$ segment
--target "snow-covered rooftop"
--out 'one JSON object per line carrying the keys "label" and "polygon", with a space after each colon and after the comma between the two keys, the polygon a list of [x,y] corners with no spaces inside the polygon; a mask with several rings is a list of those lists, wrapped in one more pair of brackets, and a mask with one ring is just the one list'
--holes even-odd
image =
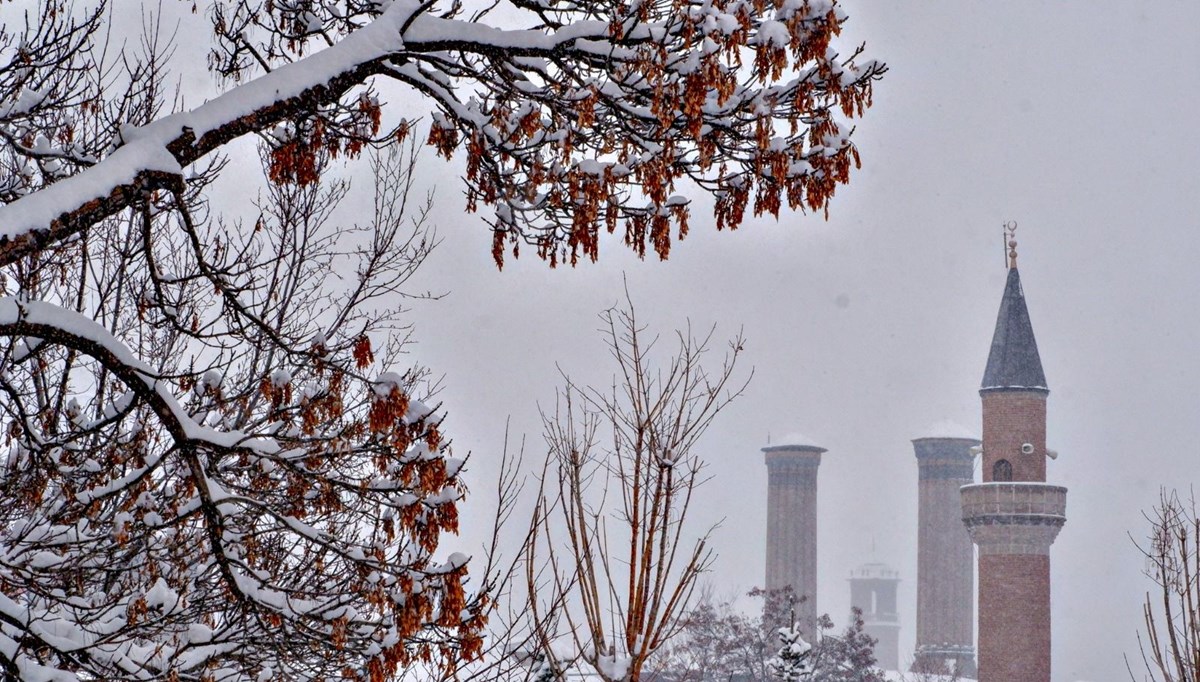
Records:
{"label": "snow-covered rooftop", "polygon": [[824,449],[818,445],[816,440],[799,432],[794,431],[786,434],[780,438],[770,438],[764,449],[768,448],[772,449],[792,447],[801,448],[817,448]]}

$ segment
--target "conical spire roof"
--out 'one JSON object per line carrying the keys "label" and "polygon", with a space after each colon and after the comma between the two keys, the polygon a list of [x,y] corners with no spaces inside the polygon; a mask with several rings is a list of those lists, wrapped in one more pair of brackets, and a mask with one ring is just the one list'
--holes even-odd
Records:
{"label": "conical spire roof", "polygon": [[1040,359],[1022,288],[1018,271],[1014,264],[1009,270],[1006,286],[1000,307],[990,352],[980,391],[1015,389],[1049,391]]}

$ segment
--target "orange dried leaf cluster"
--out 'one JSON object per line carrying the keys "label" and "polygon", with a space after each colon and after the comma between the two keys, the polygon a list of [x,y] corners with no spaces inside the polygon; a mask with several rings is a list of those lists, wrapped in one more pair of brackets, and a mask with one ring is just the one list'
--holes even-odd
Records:
{"label": "orange dried leaf cluster", "polygon": [[352,351],[352,356],[358,369],[361,370],[369,366],[374,360],[374,356],[369,338],[365,335],[361,335],[355,341]]}
{"label": "orange dried leaf cluster", "polygon": [[447,128],[436,124],[431,127],[427,142],[428,146],[433,146],[441,156],[448,159],[452,157],[454,150],[458,143],[458,135],[456,130],[452,128]]}
{"label": "orange dried leaf cluster", "polygon": [[293,139],[273,148],[270,153],[270,163],[268,171],[269,180],[277,184],[291,184],[306,186],[315,183],[319,177],[318,153],[321,147],[321,136],[318,132],[312,140]]}
{"label": "orange dried leaf cluster", "polygon": [[373,397],[370,404],[368,417],[370,430],[375,433],[388,433],[400,428],[407,430],[404,418],[409,408],[409,397],[397,386],[392,386],[384,396],[380,397],[377,392]]}
{"label": "orange dried leaf cluster", "polygon": [[[872,83],[887,69],[876,61],[856,65],[861,49],[840,55],[832,43],[846,18],[836,3],[722,0],[703,2],[675,1],[576,11],[604,21],[606,62],[588,58],[599,46],[557,56],[548,72],[497,56],[511,78],[493,81],[481,76],[482,94],[462,109],[448,106],[436,115],[427,142],[446,158],[465,140],[468,211],[495,205],[491,252],[500,268],[510,245],[514,257],[524,241],[552,266],[597,260],[602,231],[611,233],[624,223],[623,242],[643,258],[648,250],[667,259],[673,240],[687,236],[689,213],[675,193],[683,180],[715,196],[714,220],[719,229],[739,227],[753,198],[755,214],[779,215],[781,208],[826,211],[838,187],[849,182],[851,165],[860,163],[846,127],[833,118],[861,116],[871,104]],[[742,70],[744,56],[752,72]]]}
{"label": "orange dried leaf cluster", "polygon": [[301,419],[301,430],[307,435],[313,435],[317,433],[319,428],[337,420],[344,414],[343,387],[345,375],[340,372],[332,372],[326,390],[307,395],[302,395],[299,402],[299,415]]}
{"label": "orange dried leaf cluster", "polygon": [[346,110],[339,117],[319,115],[293,122],[290,137],[284,141],[273,143],[269,153],[268,178],[274,183],[307,186],[317,182],[324,165],[324,157],[335,158],[344,153],[351,158],[357,157],[366,145],[378,134],[382,120],[382,107],[374,97],[365,92],[359,95],[357,106]]}

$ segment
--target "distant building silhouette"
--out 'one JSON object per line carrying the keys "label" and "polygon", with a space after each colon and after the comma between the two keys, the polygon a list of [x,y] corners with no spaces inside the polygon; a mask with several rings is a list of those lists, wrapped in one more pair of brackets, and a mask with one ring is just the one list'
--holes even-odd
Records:
{"label": "distant building silhouette", "polygon": [[[953,674],[986,682],[1050,682],[1051,638],[1049,550],[1065,521],[1066,488],[1046,483],[1047,458],[1056,455],[1046,447],[1046,404],[1049,393],[1016,265],[1015,241],[1009,241],[1009,270],[981,388],[982,442],[965,433],[932,433],[913,441],[918,467],[918,510],[917,633],[912,672]],[[763,448],[768,469],[767,589],[789,587],[808,599],[798,612],[799,622],[809,630],[817,614],[816,537],[817,472],[824,449],[802,438]],[[878,640],[875,652],[880,667],[899,669],[898,634],[901,626],[895,597],[899,575],[883,564],[872,563],[855,570],[850,577],[852,605],[862,609],[866,632]],[[978,614],[973,607],[975,560],[972,543],[978,547]],[[982,452],[982,483],[974,484],[974,456]],[[978,619],[978,647],[973,646],[976,614]]]}
{"label": "distant building silhouette", "polygon": [[888,670],[899,670],[899,639],[900,623],[897,604],[897,588],[900,581],[899,573],[882,563],[875,562],[863,565],[851,572],[849,579],[851,594],[851,606],[861,610],[864,623],[864,632],[876,640],[874,651],[878,666]]}

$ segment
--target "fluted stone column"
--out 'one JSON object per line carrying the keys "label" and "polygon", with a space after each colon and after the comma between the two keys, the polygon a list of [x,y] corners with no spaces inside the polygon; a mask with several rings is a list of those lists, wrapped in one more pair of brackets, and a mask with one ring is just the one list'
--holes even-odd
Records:
{"label": "fluted stone column", "polygon": [[771,590],[790,586],[798,597],[804,597],[805,601],[797,607],[797,620],[808,634],[817,615],[817,474],[824,448],[811,445],[788,444],[763,447],[768,472],[768,519],[766,557],[766,589]]}
{"label": "fluted stone column", "polygon": [[981,442],[973,438],[953,437],[930,437],[913,440],[918,467],[918,551],[916,648],[912,668],[917,673],[949,674],[956,672],[962,677],[973,678],[976,672],[974,640],[974,547],[962,521],[962,510],[959,488],[973,482],[974,447]]}

